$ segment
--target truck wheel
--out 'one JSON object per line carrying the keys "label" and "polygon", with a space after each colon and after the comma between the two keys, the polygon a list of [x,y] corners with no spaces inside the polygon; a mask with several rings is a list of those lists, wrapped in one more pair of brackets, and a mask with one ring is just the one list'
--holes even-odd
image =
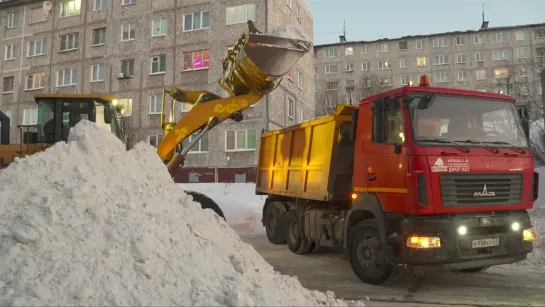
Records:
{"label": "truck wheel", "polygon": [[300,219],[299,218],[296,210],[291,210],[286,214],[287,224],[287,232],[286,241],[289,248],[293,253],[298,254],[306,254],[314,250],[315,246],[316,246],[314,242],[310,242],[312,241],[304,235],[304,229]]}
{"label": "truck wheel", "polygon": [[226,220],[224,214],[221,209],[217,204],[217,203],[207,196],[201,193],[193,191],[186,191],[184,190],[186,194],[187,194],[193,197],[193,201],[200,203],[202,209],[210,209],[214,211],[214,212],[225,220]]}
{"label": "truck wheel", "polygon": [[286,242],[284,214],[285,208],[283,204],[279,202],[272,202],[267,204],[263,215],[263,220],[266,231],[267,237],[270,243],[277,244],[283,244]]}
{"label": "truck wheel", "polygon": [[374,219],[369,220],[365,220],[356,225],[353,230],[352,242],[349,242],[349,259],[352,269],[359,279],[368,284],[379,285],[386,281],[395,274],[394,266],[387,261],[387,247],[385,243],[381,242],[379,230]]}
{"label": "truck wheel", "polygon": [[491,267],[489,266],[485,266],[481,267],[465,269],[458,270],[459,272],[468,273],[476,273],[481,272],[486,270]]}

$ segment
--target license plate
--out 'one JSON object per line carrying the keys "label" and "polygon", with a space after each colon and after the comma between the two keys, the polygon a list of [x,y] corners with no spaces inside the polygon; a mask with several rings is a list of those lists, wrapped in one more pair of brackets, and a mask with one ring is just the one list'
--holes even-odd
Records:
{"label": "license plate", "polygon": [[491,239],[487,239],[473,240],[472,243],[472,248],[481,248],[488,247],[499,246],[499,238],[493,238]]}

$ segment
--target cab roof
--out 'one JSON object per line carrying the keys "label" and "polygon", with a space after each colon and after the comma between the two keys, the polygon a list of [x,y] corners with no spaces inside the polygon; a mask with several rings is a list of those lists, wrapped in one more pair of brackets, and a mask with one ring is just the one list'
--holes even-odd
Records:
{"label": "cab roof", "polygon": [[107,101],[111,101],[118,98],[114,95],[108,94],[93,93],[89,94],[83,94],[63,93],[42,93],[34,95],[34,98],[36,102],[40,99],[52,98],[53,99],[93,99]]}
{"label": "cab roof", "polygon": [[407,86],[409,85],[397,88],[384,92],[380,93],[364,98],[359,102],[362,104],[371,102],[377,99],[392,96],[414,93],[418,92],[425,93],[431,92],[434,93],[452,95],[457,95],[478,98],[493,99],[507,101],[515,103],[517,100],[510,96],[500,94],[470,90],[457,89],[453,88],[448,88],[425,86]]}

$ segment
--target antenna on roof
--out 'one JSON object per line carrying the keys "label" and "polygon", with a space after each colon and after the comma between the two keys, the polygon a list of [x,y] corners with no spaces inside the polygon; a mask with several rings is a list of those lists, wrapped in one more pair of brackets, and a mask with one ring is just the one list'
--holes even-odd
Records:
{"label": "antenna on roof", "polygon": [[346,19],[344,19],[343,30],[343,34],[339,36],[340,42],[345,42],[346,40]]}
{"label": "antenna on roof", "polygon": [[483,0],[482,7],[483,7],[482,10],[482,22],[481,29],[485,29],[488,28],[488,23],[490,22],[486,21],[485,20],[485,15],[484,6],[484,2]]}

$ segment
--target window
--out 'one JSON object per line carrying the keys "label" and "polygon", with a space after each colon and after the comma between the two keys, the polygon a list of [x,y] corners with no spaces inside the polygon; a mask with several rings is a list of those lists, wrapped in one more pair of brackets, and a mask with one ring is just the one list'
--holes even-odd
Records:
{"label": "window", "polygon": [[297,4],[296,11],[296,18],[301,24],[301,8],[299,4]]}
{"label": "window", "polygon": [[328,74],[334,74],[339,72],[339,65],[337,64],[333,64],[335,65],[326,65],[325,68],[325,73]]}
{"label": "window", "polygon": [[121,61],[121,72],[127,76],[134,76],[134,59],[126,59]]}
{"label": "window", "polygon": [[16,58],[17,50],[17,45],[13,44],[9,45],[6,45],[5,48],[5,60],[11,60]]}
{"label": "window", "polygon": [[457,63],[460,64],[466,63],[467,59],[466,58],[466,54],[457,54]]}
{"label": "window", "polygon": [[154,146],[152,147],[157,147],[159,143],[160,143],[163,138],[163,135],[161,134],[159,135],[152,135],[148,137],[148,141],[149,145]]}
{"label": "window", "polygon": [[298,107],[298,118],[297,123],[302,123],[304,119],[303,118],[303,109],[302,107]]}
{"label": "window", "polygon": [[328,107],[333,108],[337,105],[337,101],[335,97],[327,97],[326,102]]}
{"label": "window", "polygon": [[408,42],[406,41],[400,41],[399,44],[399,50],[408,50]]}
{"label": "window", "polygon": [[132,108],[133,102],[132,98],[119,98],[118,101],[118,105],[122,106],[123,108],[122,116],[132,116]]}
{"label": "window", "polygon": [[428,65],[426,63],[426,59],[428,58],[424,57],[417,57],[417,66],[420,67]]}
{"label": "window", "polygon": [[506,68],[497,68],[499,69],[494,69],[494,77],[497,78],[507,78],[508,74],[508,69]]}
{"label": "window", "polygon": [[77,82],[77,69],[71,68],[67,68],[69,69],[65,69],[59,70],[57,72],[57,87],[75,85]]}
{"label": "window", "polygon": [[437,83],[444,82],[448,82],[448,76],[446,72],[441,72],[439,73],[435,73],[434,76],[435,82],[439,82]]}
{"label": "window", "polygon": [[439,65],[447,65],[448,63],[448,55],[435,55],[434,58],[434,65],[438,66]]}
{"label": "window", "polygon": [[369,61],[364,61],[366,62],[362,62],[362,69],[363,71],[370,70],[371,70],[371,62]]}
{"label": "window", "polygon": [[152,37],[163,36],[167,34],[168,23],[168,19],[166,18],[160,18],[152,21]]}
{"label": "window", "polygon": [[404,68],[408,67],[408,63],[407,59],[403,58],[401,59],[400,60],[400,68]]}
{"label": "window", "polygon": [[405,86],[403,85],[408,85],[409,83],[409,76],[400,76],[400,85]]}
{"label": "window", "polygon": [[476,34],[474,37],[474,44],[483,44],[483,38],[481,34]]}
{"label": "window", "polygon": [[346,80],[346,88],[353,88],[355,85],[355,81],[353,80]]}
{"label": "window", "polygon": [[516,54],[517,58],[527,58],[528,56],[528,49],[524,48],[526,47],[522,47],[520,48],[516,48]]}
{"label": "window", "polygon": [[486,70],[477,70],[476,73],[476,79],[479,80],[485,80],[486,78]]}
{"label": "window", "polygon": [[493,59],[496,60],[508,60],[509,58],[508,51],[506,50],[501,50],[497,51],[493,51]]}
{"label": "window", "polygon": [[345,54],[346,56],[350,56],[353,55],[353,47],[345,47]]}
{"label": "window", "polygon": [[[200,140],[195,143],[193,147],[187,152],[189,153],[203,153],[208,152],[209,138],[208,134],[205,134]],[[183,148],[187,148],[192,141],[197,137],[198,133],[194,133],[194,134],[188,136],[182,143]]]}
{"label": "window", "polygon": [[545,29],[535,30],[535,35],[536,39],[545,39]]}
{"label": "window", "polygon": [[162,100],[162,99],[160,94],[153,94],[149,96],[149,114],[160,114],[161,112],[162,106],[161,108]]}
{"label": "window", "polygon": [[522,67],[522,68],[519,69],[518,73],[518,77],[523,78],[527,77],[526,69]]}
{"label": "window", "polygon": [[442,47],[446,47],[447,45],[444,38],[440,37],[433,39],[433,47],[435,48]]}
{"label": "window", "polygon": [[[288,79],[293,82],[294,79],[293,78],[291,70],[289,70],[286,76],[287,76]],[[316,65],[315,67],[315,75],[316,73]]]}
{"label": "window", "polygon": [[80,14],[81,6],[81,0],[65,0],[60,2],[60,17],[67,17],[71,16],[78,15]]}
{"label": "window", "polygon": [[2,92],[5,93],[9,93],[13,92],[14,86],[14,76],[10,76],[8,77],[4,77],[3,80],[3,85]]}
{"label": "window", "polygon": [[537,47],[536,50],[536,56],[539,57],[545,57],[545,47]]}
{"label": "window", "polygon": [[292,9],[292,0],[286,0],[286,4],[288,7],[288,8]]}
{"label": "window", "polygon": [[134,40],[135,38],[136,25],[132,24],[125,24],[123,25],[122,26],[122,41]]}
{"label": "window", "polygon": [[210,62],[210,50],[196,50],[198,51],[184,52],[184,70],[189,71],[187,70],[191,70],[204,69],[209,68]]}
{"label": "window", "polygon": [[40,7],[36,8],[30,9],[30,24],[38,23],[44,21],[44,14],[43,7]]}
{"label": "window", "polygon": [[326,90],[337,90],[339,85],[339,82],[338,81],[334,81],[332,82],[326,82]]}
{"label": "window", "polygon": [[45,76],[45,72],[39,72],[31,74],[30,74],[26,76],[26,81],[27,79],[26,86],[26,90],[33,90],[40,89],[44,88],[43,81],[43,77]]}
{"label": "window", "polygon": [[13,12],[8,14],[7,23],[7,28],[14,28],[18,26],[19,18],[19,13],[17,12]]}
{"label": "window", "polygon": [[153,74],[164,73],[166,70],[166,55],[156,55],[158,56],[153,56],[151,59],[151,74]]}
{"label": "window", "polygon": [[352,63],[347,63],[346,66],[346,70],[347,72],[351,72],[354,71],[354,64]]}
{"label": "window", "polygon": [[256,146],[256,130],[238,130],[236,131],[226,131],[226,151],[249,150],[255,150]]}
{"label": "window", "polygon": [[227,7],[226,12],[226,24],[229,25],[241,23],[245,23],[249,20],[256,21],[256,7],[254,2],[249,4],[241,5],[237,6]]}
{"label": "window", "polygon": [[294,119],[295,115],[295,103],[293,99],[292,98],[288,98],[287,103],[287,115],[290,119]]}
{"label": "window", "polygon": [[23,112],[23,125],[33,125],[37,124],[38,110],[37,108],[32,108],[28,109],[24,109]]}
{"label": "window", "polygon": [[361,52],[362,54],[366,54],[370,53],[370,49],[369,45],[363,45],[361,48]]}
{"label": "window", "polygon": [[519,31],[515,32],[515,39],[518,41],[524,40],[525,38],[525,33],[522,31]]}
{"label": "window", "polygon": [[379,84],[382,86],[390,86],[392,84],[391,79],[390,77],[381,77],[379,81]]}
{"label": "window", "polygon": [[122,0],[122,5],[125,5],[136,4],[136,0]]}
{"label": "window", "polygon": [[37,40],[29,41],[28,44],[28,52],[27,50],[28,57],[44,55],[47,53],[47,38],[42,38]]}
{"label": "window", "polygon": [[[5,110],[4,112],[5,114],[10,120],[9,126],[11,127],[13,124],[13,119],[12,121],[13,115],[12,111],[8,110]],[[1,123],[0,126],[1,128]],[[0,139],[1,141],[1,136]]]}
{"label": "window", "polygon": [[456,44],[459,45],[465,45],[465,37],[461,36],[457,36],[456,39]]}
{"label": "window", "polygon": [[388,52],[388,43],[380,43],[377,48],[377,52],[381,53]]}
{"label": "window", "polygon": [[93,64],[91,67],[91,82],[105,81],[104,80],[104,64],[102,63],[96,63],[98,64]]}
{"label": "window", "polygon": [[334,57],[338,56],[338,49],[334,47],[332,48],[328,48],[324,49],[324,56],[327,57]]}
{"label": "window", "polygon": [[79,46],[79,32],[74,32],[76,33],[72,33],[65,35],[61,36],[60,43],[60,51],[65,51],[74,50],[78,48]]}
{"label": "window", "polygon": [[416,49],[423,49],[423,45],[424,45],[422,40],[417,40],[416,43]]}
{"label": "window", "polygon": [[380,60],[379,62],[378,60],[378,68],[381,69],[391,69],[392,65],[391,67],[391,62],[389,61]]}
{"label": "window", "polygon": [[109,0],[95,0],[95,5],[94,10],[97,11],[101,10],[105,10],[107,9],[109,4]]}
{"label": "window", "polygon": [[493,36],[495,42],[503,42],[507,41],[507,33],[501,32],[497,33],[494,33]]}
{"label": "window", "polygon": [[462,71],[464,72],[458,72],[457,75],[457,80],[460,81],[468,81],[468,72],[466,71]]}
{"label": "window", "polygon": [[205,29],[210,27],[210,12],[208,11],[204,11],[200,12],[196,12],[185,14],[184,15],[184,22],[183,31],[191,31],[196,30]]}
{"label": "window", "polygon": [[485,61],[485,57],[483,52],[476,52],[475,55],[475,61],[478,62],[483,62]]}
{"label": "window", "polygon": [[[372,122],[372,142],[380,144],[398,144],[403,143],[404,139],[403,130],[403,116],[399,104],[390,110],[385,111],[384,117],[382,112],[374,112]],[[378,121],[379,117],[384,118],[384,121]],[[381,138],[378,136],[384,136]]]}
{"label": "window", "polygon": [[302,89],[303,87],[304,81],[304,77],[302,72],[298,71],[297,72],[297,84],[298,88]]}
{"label": "window", "polygon": [[106,29],[104,26],[103,28],[93,29],[93,40],[92,44],[96,46],[97,45],[101,45],[105,44],[106,36]]}

